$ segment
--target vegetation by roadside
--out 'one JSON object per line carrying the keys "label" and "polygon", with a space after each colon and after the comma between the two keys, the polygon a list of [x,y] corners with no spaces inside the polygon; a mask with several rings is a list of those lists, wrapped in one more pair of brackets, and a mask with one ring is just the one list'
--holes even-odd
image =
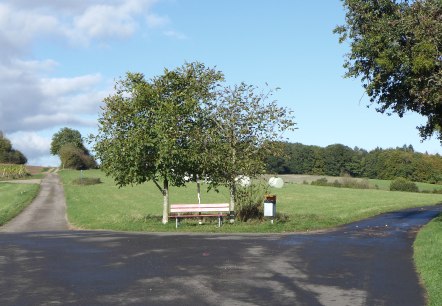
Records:
{"label": "vegetation by roadside", "polygon": [[38,194],[40,186],[37,184],[20,184],[0,183],[0,226],[4,224],[13,218],[21,212],[25,208],[29,205],[36,196]]}
{"label": "vegetation by roadside", "polygon": [[[206,223],[199,227],[197,222],[192,220],[184,221],[178,231],[225,232],[286,232],[312,230],[333,227],[376,215],[384,212],[412,207],[436,204],[442,201],[442,195],[438,194],[407,193],[370,189],[358,189],[336,188],[298,184],[287,184],[281,189],[270,190],[277,195],[277,207],[280,217],[272,226],[269,221],[236,222],[232,225],[226,223],[222,228],[217,228],[215,220]],[[72,182],[80,177],[80,171],[65,170],[60,173],[65,186],[65,191],[67,200],[69,221],[78,228],[91,229],[105,229],[129,231],[176,231],[174,221],[166,225],[161,224],[162,198],[154,185],[149,183],[130,187],[118,188],[111,179],[98,170],[83,171],[84,177],[99,178],[103,183],[89,186],[77,185]],[[197,203],[196,187],[193,183],[186,187],[172,188],[170,192],[171,203]],[[220,188],[219,193],[212,191],[208,193],[202,192],[202,203],[228,202],[229,197],[228,189]]]}
{"label": "vegetation by roadside", "polygon": [[441,285],[442,281],[442,215],[432,221],[420,230],[414,244],[414,258],[417,269],[420,274],[428,294],[428,306],[437,306],[441,305],[442,297]]}

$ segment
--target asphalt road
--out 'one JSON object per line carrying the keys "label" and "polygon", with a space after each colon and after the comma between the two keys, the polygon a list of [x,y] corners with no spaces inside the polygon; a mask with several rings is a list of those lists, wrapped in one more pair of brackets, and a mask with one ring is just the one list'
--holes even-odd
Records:
{"label": "asphalt road", "polygon": [[67,231],[63,190],[57,174],[50,174],[43,180],[41,193],[25,212],[0,230],[0,305],[309,305],[345,306],[370,305],[407,306],[425,305],[424,292],[420,284],[412,262],[412,245],[418,228],[442,212],[442,206],[427,207],[386,214],[323,233],[272,235],[159,234],[92,231]]}

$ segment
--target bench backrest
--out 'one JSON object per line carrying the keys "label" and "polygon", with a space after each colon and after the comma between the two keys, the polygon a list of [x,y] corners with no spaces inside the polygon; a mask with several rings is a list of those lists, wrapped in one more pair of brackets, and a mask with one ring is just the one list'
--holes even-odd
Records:
{"label": "bench backrest", "polygon": [[170,208],[170,212],[173,213],[179,213],[200,212],[228,212],[230,211],[229,207],[229,203],[215,203],[213,204],[171,204]]}

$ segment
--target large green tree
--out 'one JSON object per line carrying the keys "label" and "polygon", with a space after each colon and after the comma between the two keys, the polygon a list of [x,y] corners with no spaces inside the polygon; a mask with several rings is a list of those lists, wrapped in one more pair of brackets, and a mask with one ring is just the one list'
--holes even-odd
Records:
{"label": "large green tree", "polygon": [[173,71],[165,69],[162,75],[146,80],[143,74],[137,73],[128,73],[125,78],[118,81],[115,87],[115,93],[104,99],[105,104],[99,122],[99,130],[96,136],[94,149],[105,173],[113,177],[118,185],[138,184],[152,180],[163,194],[163,223],[168,223],[169,199],[169,185],[180,186],[185,184],[184,177],[190,174],[196,175],[205,172],[202,166],[208,163],[201,163],[201,158],[208,155],[199,154],[202,147],[204,125],[208,123],[204,118],[209,109],[203,106],[209,101],[214,99],[215,91],[219,82],[223,80],[223,74],[215,69],[205,67],[202,63],[187,63]]}
{"label": "large green tree", "polygon": [[382,113],[396,113],[401,117],[408,111],[416,112],[427,118],[427,122],[419,128],[421,137],[426,138],[436,133],[438,137],[442,142],[442,6],[442,0],[404,0],[400,1],[392,0],[343,0],[343,4],[346,11],[346,24],[336,28],[335,32],[340,35],[340,42],[349,41],[351,50],[347,55],[344,66],[347,70],[346,76],[360,78],[371,102],[378,105],[377,110]]}

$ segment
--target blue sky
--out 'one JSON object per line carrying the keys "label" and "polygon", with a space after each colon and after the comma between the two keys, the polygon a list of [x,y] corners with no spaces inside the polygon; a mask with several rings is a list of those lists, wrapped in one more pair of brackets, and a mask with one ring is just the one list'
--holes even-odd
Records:
{"label": "blue sky", "polygon": [[358,80],[344,78],[343,59],[349,47],[338,44],[338,37],[331,32],[335,26],[344,23],[344,12],[340,0],[305,1],[291,0],[266,1],[254,0],[71,0],[0,0],[0,128],[12,142],[14,147],[25,153],[29,160],[29,164],[58,165],[58,158],[49,156],[49,147],[52,135],[64,126],[77,129],[85,136],[96,131],[96,123],[102,99],[112,93],[113,82],[128,71],[143,72],[148,78],[161,74],[165,67],[171,69],[190,61],[199,61],[223,71],[229,84],[241,82],[262,86],[267,82],[271,87],[281,87],[276,96],[280,104],[293,109],[298,130],[286,135],[290,141],[322,146],[339,143],[352,147],[356,146],[369,150],[378,146],[385,148],[412,144],[417,151],[442,154],[440,143],[435,139],[421,143],[416,126],[424,123],[425,119],[411,113],[402,118],[378,114],[373,107],[367,108],[369,101]]}

